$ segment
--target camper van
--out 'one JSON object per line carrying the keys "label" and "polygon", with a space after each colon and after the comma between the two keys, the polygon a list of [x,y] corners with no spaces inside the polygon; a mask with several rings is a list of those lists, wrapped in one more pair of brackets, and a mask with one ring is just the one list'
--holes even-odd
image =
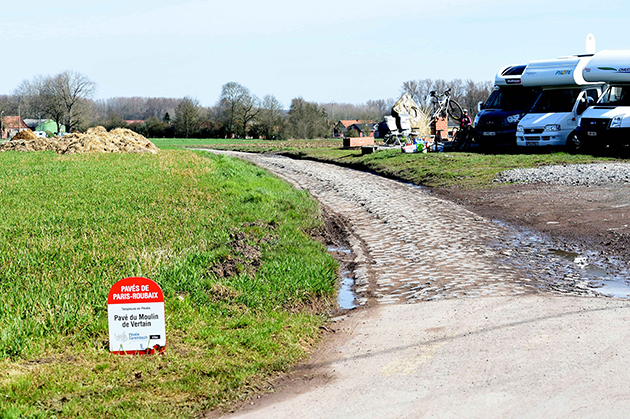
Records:
{"label": "camper van", "polygon": [[474,122],[475,137],[480,146],[487,146],[501,144],[514,145],[517,125],[520,120],[529,110],[542,90],[538,87],[527,87],[522,85],[521,77],[527,65],[514,65],[500,69],[495,78],[495,89],[484,103],[480,105],[479,110]]}
{"label": "camper van", "polygon": [[576,144],[573,139],[577,129],[579,116],[586,110],[588,106],[596,101],[601,93],[603,83],[586,82],[581,74],[591,59],[592,55],[564,57],[552,60],[530,61],[521,77],[522,85],[528,87],[540,87],[542,91],[529,111],[518,123],[516,135],[517,146],[532,147],[555,147],[566,146],[576,149]]}
{"label": "camper van", "polygon": [[579,147],[590,149],[630,144],[630,50],[604,50],[595,54],[583,71],[583,77],[586,81],[607,83],[607,88],[594,106],[589,107],[581,116],[577,130],[576,143]]}

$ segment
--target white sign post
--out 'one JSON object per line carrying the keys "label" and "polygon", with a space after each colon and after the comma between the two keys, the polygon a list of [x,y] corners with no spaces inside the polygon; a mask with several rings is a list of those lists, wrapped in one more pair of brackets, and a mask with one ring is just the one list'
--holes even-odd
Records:
{"label": "white sign post", "polygon": [[108,299],[108,308],[110,352],[117,354],[150,354],[164,351],[166,344],[164,306],[164,297],[160,286],[150,279],[138,277],[130,277],[119,281],[113,285],[109,292]]}

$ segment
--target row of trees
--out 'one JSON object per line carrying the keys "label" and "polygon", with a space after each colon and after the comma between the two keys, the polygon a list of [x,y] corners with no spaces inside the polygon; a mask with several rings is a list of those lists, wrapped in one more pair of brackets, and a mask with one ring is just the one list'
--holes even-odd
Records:
{"label": "row of trees", "polygon": [[[84,130],[91,126],[102,125],[109,129],[120,127],[128,127],[150,138],[162,137],[239,138],[249,137],[269,139],[326,137],[330,135],[335,120],[355,119],[379,122],[389,113],[396,100],[373,100],[357,105],[333,102],[321,104],[307,101],[300,97],[293,99],[288,110],[272,95],[267,95],[260,99],[239,83],[230,82],[223,85],[219,99],[214,106],[204,107],[194,98],[189,96],[182,98],[112,98],[104,100],[92,100],[96,84],[80,73],[68,71],[52,76],[38,76],[31,80],[26,80],[10,95],[0,96],[0,110],[6,115],[19,114],[24,118],[49,118],[61,125],[65,125],[68,131]],[[487,99],[492,87],[490,82],[477,83],[470,80],[455,80],[448,82],[443,80],[421,79],[404,82],[400,93],[409,93],[417,104],[427,109],[430,90],[442,91],[450,86],[454,98],[474,116],[477,102]]]}
{"label": "row of trees", "polygon": [[85,99],[92,96],[95,90],[95,83],[82,74],[77,72],[66,71],[53,76],[38,76],[31,80],[24,80],[14,93],[17,100],[18,113],[22,113],[22,108],[26,115],[36,118],[46,117],[53,120],[59,125],[65,125],[68,131],[72,131],[80,127],[87,113],[88,107]]}

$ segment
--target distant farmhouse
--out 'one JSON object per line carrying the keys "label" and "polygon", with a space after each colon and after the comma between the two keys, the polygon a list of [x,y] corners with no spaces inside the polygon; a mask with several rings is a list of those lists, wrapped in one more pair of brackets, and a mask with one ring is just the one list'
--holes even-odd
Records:
{"label": "distant farmhouse", "polygon": [[2,118],[2,122],[1,135],[2,139],[6,139],[12,137],[20,131],[28,129],[28,127],[23,119],[18,116],[7,116]]}
{"label": "distant farmhouse", "polygon": [[373,137],[375,129],[375,122],[367,120],[339,120],[334,126],[334,137],[361,137],[368,136]]}
{"label": "distant farmhouse", "polygon": [[7,139],[11,138],[21,131],[29,129],[34,132],[40,132],[42,133],[49,132],[53,134],[61,133],[65,133],[65,126],[61,125],[61,129],[58,129],[57,123],[50,119],[23,119],[18,116],[7,116],[2,118],[1,135],[1,139]]}
{"label": "distant farmhouse", "polygon": [[66,133],[65,126],[61,125],[61,129],[58,129],[57,123],[51,119],[24,119],[24,121],[31,130],[35,132],[49,132],[53,134],[56,134],[60,132]]}

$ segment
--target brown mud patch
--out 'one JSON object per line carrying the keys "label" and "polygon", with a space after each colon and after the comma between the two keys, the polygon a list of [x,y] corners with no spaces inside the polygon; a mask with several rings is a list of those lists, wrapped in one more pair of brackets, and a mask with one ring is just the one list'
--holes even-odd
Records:
{"label": "brown mud patch", "polygon": [[557,244],[572,244],[584,249],[596,251],[605,256],[616,256],[629,263],[630,233],[630,186],[620,184],[601,186],[580,186],[525,184],[509,184],[482,190],[475,190],[455,188],[437,188],[430,190],[434,195],[461,205],[475,213],[491,220],[497,220],[516,227],[522,227],[542,233]]}
{"label": "brown mud patch", "polygon": [[219,278],[227,278],[239,275],[244,272],[254,276],[261,265],[262,250],[262,246],[267,243],[271,243],[278,240],[278,236],[273,232],[277,229],[277,225],[273,222],[268,224],[258,220],[256,222],[243,224],[241,228],[233,228],[229,234],[229,242],[226,244],[229,250],[229,254],[219,262],[210,267],[209,271],[216,275]]}

